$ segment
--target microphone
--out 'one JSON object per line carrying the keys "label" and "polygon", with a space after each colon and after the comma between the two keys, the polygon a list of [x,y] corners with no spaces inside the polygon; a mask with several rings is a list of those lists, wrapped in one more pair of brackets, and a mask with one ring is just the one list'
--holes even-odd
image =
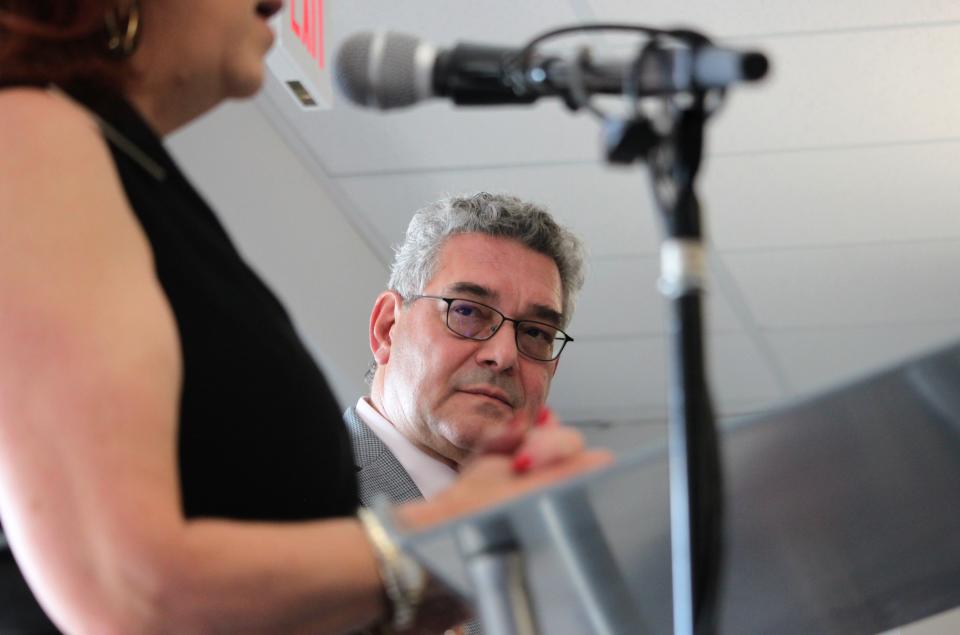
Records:
{"label": "microphone", "polygon": [[610,60],[568,59],[557,56],[534,55],[527,75],[520,74],[520,56],[523,49],[465,43],[444,50],[413,36],[392,32],[362,32],[349,37],[339,49],[335,65],[336,81],[345,97],[357,105],[384,110],[405,107],[432,98],[447,98],[459,105],[529,104],[544,96],[570,97],[575,91],[596,94],[647,96],[676,93],[697,89],[723,88],[735,83],[758,80],[766,74],[769,64],[763,53],[710,46],[652,48],[639,61],[631,56]]}

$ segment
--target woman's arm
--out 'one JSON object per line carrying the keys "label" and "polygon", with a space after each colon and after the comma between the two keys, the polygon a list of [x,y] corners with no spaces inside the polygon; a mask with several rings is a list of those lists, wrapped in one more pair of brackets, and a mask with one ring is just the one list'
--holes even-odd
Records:
{"label": "woman's arm", "polygon": [[17,90],[0,95],[0,303],[0,507],[7,536],[28,580],[54,621],[69,631],[122,633],[269,630],[340,631],[372,621],[383,609],[375,561],[361,529],[353,520],[284,525],[184,520],[181,513],[175,445],[181,368],[175,321],[154,273],[148,244],[127,204],[107,150],[93,122],[77,106],[40,91]]}

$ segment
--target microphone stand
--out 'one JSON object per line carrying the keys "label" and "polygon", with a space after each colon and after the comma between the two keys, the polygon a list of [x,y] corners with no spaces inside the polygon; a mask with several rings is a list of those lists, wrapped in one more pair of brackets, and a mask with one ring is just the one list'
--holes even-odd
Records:
{"label": "microphone stand", "polygon": [[[446,86],[444,94],[463,104],[529,103],[544,95],[560,95],[571,110],[586,109],[603,120],[607,159],[611,163],[646,161],[665,230],[661,250],[660,292],[670,301],[669,483],[673,611],[674,634],[683,635],[712,635],[718,628],[719,587],[723,545],[723,487],[719,440],[707,382],[702,307],[706,270],[700,209],[694,183],[701,163],[705,123],[729,84],[758,79],[766,73],[766,60],[759,54],[742,56],[740,70],[724,67],[732,61],[699,55],[710,42],[705,36],[689,30],[665,31],[639,25],[593,24],[559,28],[534,38],[520,51],[488,47],[465,57],[482,61],[464,85]],[[477,594],[482,623],[490,632],[505,635],[531,635],[539,631],[535,608],[524,574],[523,543],[511,523],[497,521],[460,529],[456,540]],[[588,519],[589,504],[572,498],[562,505],[545,502],[540,510],[542,523],[561,554],[596,631],[616,633],[623,624],[639,625],[639,620],[621,576],[607,577],[602,582],[616,591],[607,595],[593,592],[600,573],[616,570],[616,560],[603,543],[597,523]],[[590,101],[594,95],[612,92],[608,83],[596,83],[597,72],[588,49],[582,48],[576,64],[565,66],[562,81],[549,72],[553,58],[547,57],[534,64],[537,46],[554,37],[590,31],[626,31],[646,34],[649,38],[616,90],[630,98],[631,114],[621,118],[607,116]],[[575,530],[578,525],[586,526],[598,540],[585,546]],[[676,42],[692,49],[690,56],[673,56]],[[652,103],[661,109],[649,117],[643,107]]]}
{"label": "microphone stand", "polygon": [[702,312],[702,299],[706,275],[700,208],[694,185],[702,154],[704,128],[708,114],[705,103],[708,96],[703,90],[690,93],[691,102],[681,108],[668,108],[669,126],[659,125],[640,115],[627,121],[606,121],[607,159],[615,163],[630,163],[638,158],[647,162],[655,198],[662,217],[665,235],[661,248],[660,292],[671,302],[671,348],[669,406],[669,464],[672,580],[674,632],[679,635],[706,635],[717,631],[718,586],[723,544],[722,476],[718,438],[707,382]]}

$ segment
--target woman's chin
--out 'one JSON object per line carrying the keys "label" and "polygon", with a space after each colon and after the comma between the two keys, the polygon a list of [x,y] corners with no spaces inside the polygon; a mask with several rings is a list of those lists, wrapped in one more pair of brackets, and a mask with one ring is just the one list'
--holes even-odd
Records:
{"label": "woman's chin", "polygon": [[251,97],[258,93],[262,87],[265,78],[263,66],[261,65],[257,72],[252,72],[246,73],[242,76],[234,77],[229,87],[228,97],[238,99]]}

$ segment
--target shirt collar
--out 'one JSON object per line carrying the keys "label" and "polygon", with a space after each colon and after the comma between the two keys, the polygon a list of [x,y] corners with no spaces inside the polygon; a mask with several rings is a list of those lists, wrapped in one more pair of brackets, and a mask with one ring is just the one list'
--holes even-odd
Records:
{"label": "shirt collar", "polygon": [[356,413],[363,422],[388,448],[407,472],[425,498],[429,499],[450,485],[457,478],[457,472],[447,464],[431,456],[416,446],[400,433],[394,425],[375,409],[366,396],[357,400]]}

